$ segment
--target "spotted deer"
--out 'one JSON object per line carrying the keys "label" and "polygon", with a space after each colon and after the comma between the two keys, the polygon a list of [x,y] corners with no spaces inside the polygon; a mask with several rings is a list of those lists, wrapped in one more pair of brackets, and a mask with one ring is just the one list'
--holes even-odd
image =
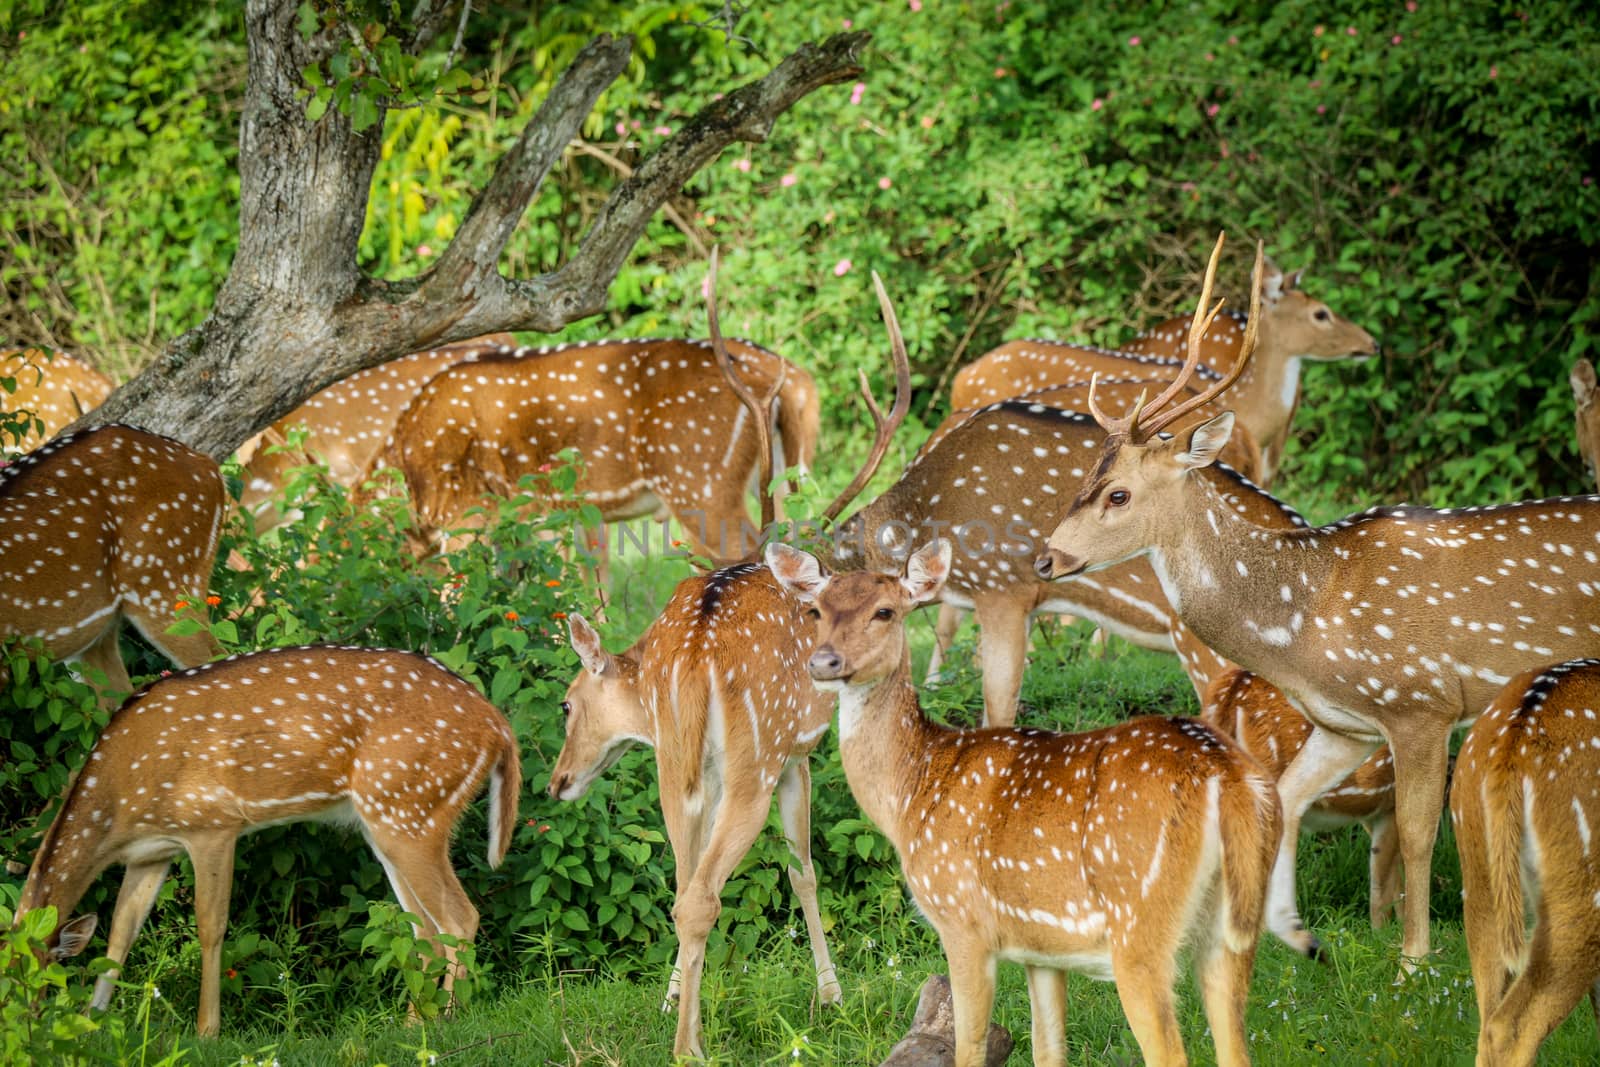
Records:
{"label": "spotted deer", "polygon": [[[1446,781],[1448,736],[1454,727],[1475,718],[1512,674],[1600,646],[1599,498],[1565,498],[1468,509],[1378,508],[1323,527],[1280,531],[1254,524],[1217,493],[1204,475],[1232,431],[1233,416],[1225,412],[1189,432],[1163,440],[1158,432],[1230,385],[1239,368],[1196,397],[1171,405],[1199,358],[1197,330],[1184,368],[1169,389],[1129,415],[1115,421],[1091,404],[1107,435],[1103,450],[1035,562],[1041,578],[1065,579],[1135,556],[1146,555],[1187,626],[1215,652],[1274,683],[1315,728],[1278,783],[1287,818],[1268,910],[1270,928],[1300,950],[1312,953],[1319,943],[1300,923],[1294,904],[1294,859],[1301,819],[1310,804],[1386,742],[1393,754],[1397,829],[1404,872],[1403,953],[1408,968],[1428,952],[1428,897],[1431,857]],[[1209,306],[1212,274],[1208,271],[1201,307]]]}
{"label": "spotted deer", "polygon": [[[1462,867],[1465,928],[1480,1018],[1477,1059],[1479,1067],[1517,1067],[1534,1064],[1540,1046],[1587,993],[1600,1023],[1600,863],[1595,856],[1594,829],[1600,817],[1600,660],[1582,659],[1524,671],[1508,681],[1469,732],[1458,757],[1449,805]],[[1530,941],[1526,915],[1534,916]]]}
{"label": "spotted deer", "polygon": [[[570,636],[583,668],[571,684],[564,705],[566,739],[549,779],[548,793],[564,801],[576,800],[633,744],[654,748],[664,820],[675,863],[674,921],[679,945],[663,1009],[679,1008],[673,1055],[702,1057],[699,996],[707,937],[721,913],[721,889],[758,836],[777,792],[782,828],[798,862],[788,873],[804,915],[814,959],[819,1002],[833,1006],[842,996],[821,925],[810,847],[810,754],[830,725],[834,702],[811,686],[803,668],[813,641],[813,627],[760,562],[750,560],[681,582],[658,618],[628,651],[606,653],[595,630],[579,616],[570,619]],[[823,511],[826,522],[839,514],[872,476],[909,406],[909,362],[892,308],[879,282],[878,293],[890,336],[896,375],[896,399],[885,417],[862,386],[877,429],[868,460],[844,492]],[[707,288],[711,341],[733,391],[749,409],[762,457],[771,454],[764,433],[781,387],[772,381],[760,397],[741,380],[716,324],[715,255]],[[761,489],[763,526],[773,517],[773,500]],[[770,470],[764,470],[759,485],[770,485]]]}
{"label": "spotted deer", "polygon": [[[1256,351],[1229,396],[1239,424],[1260,449],[1260,468],[1250,473],[1260,485],[1272,485],[1300,396],[1302,363],[1369,358],[1380,352],[1373,335],[1299,289],[1300,270],[1287,275],[1269,263],[1262,279],[1263,296]],[[1164,382],[1183,362],[1191,318],[1173,318],[1136,337],[1119,351],[1034,339],[1007,342],[962,369],[952,385],[952,410],[970,409],[1069,383],[1086,383],[1097,374],[1103,378],[1140,377]],[[1226,313],[1214,320],[1200,341],[1199,378],[1215,381],[1240,361],[1245,322],[1242,317]],[[1041,402],[1064,406],[1056,400],[1041,398]]]}
{"label": "spotted deer", "polygon": [[938,934],[948,963],[953,1000],[957,1067],[982,1065],[998,961],[1020,962],[1028,971],[1035,1064],[1065,1064],[1066,970],[1115,981],[1123,1009],[1147,1064],[1186,1063],[1172,993],[1179,950],[1191,946],[1219,1064],[1248,1064],[1243,1016],[1281,814],[1270,779],[1237,747],[1199,720],[1148,717],[1077,735],[1011,727],[955,731],[927,720],[912,684],[904,618],[911,610],[934,599],[951,569],[952,545],[938,540],[910,555],[899,576],[862,572],[833,576],[815,557],[777,542],[766,548],[767,564],[783,586],[810,608],[818,633],[806,666],[819,688],[839,694],[839,749],[850,788],[865,813],[895,845],[910,894]]}
{"label": "spotted deer", "polygon": [[[421,538],[435,545],[489,494],[510,495],[521,477],[559,460],[563,450],[574,449],[583,458],[576,493],[608,522],[648,516],[677,519],[693,552],[721,563],[739,559],[750,519],[744,498],[759,459],[749,411],[729,389],[708,341],[666,339],[590,342],[550,349],[502,351],[442,370],[420,390],[400,416],[373,466],[400,470],[409,488]],[[814,459],[819,397],[809,373],[771,352],[737,339],[727,346],[740,372],[763,386],[782,380],[773,422],[782,454],[775,462],[809,468]]]}
{"label": "spotted deer", "polygon": [[31,416],[27,431],[20,441],[0,440],[0,456],[9,451],[28,452],[41,445],[86,413],[104,402],[115,387],[110,379],[84,362],[60,351],[40,348],[0,349],[0,379],[10,380],[15,387],[14,392],[0,386],[0,414]]}
{"label": "spotted deer", "polygon": [[[104,674],[107,687],[100,699],[113,707],[131,688],[118,645],[120,622],[126,618],[160,653],[181,666],[193,666],[220,655],[222,650],[207,631],[182,636],[168,631],[177,620],[178,602],[208,588],[227,496],[217,464],[208,457],[168,438],[115,423],[56,439],[0,471],[0,643],[17,638],[37,638],[50,658],[82,661]],[[0,686],[8,681],[8,671],[0,658]]]}
{"label": "spotted deer", "polygon": [[[273,498],[286,487],[291,469],[313,463],[326,464],[331,482],[353,489],[392,431],[401,411],[427,381],[445,367],[517,345],[511,334],[495,334],[404,356],[356,373],[320,391],[241,448],[237,456],[244,465],[245,481],[239,504],[252,516],[257,532],[265,532],[293,516],[280,513]],[[304,438],[296,449],[286,446],[293,433],[303,428]]]}
{"label": "spotted deer", "polygon": [[[187,853],[194,869],[196,926],[203,964],[196,1031],[205,1036],[218,1033],[221,960],[238,838],[253,829],[292,821],[330,821],[356,826],[380,860],[401,906],[420,919],[419,937],[447,934],[470,943],[479,917],[452,870],[448,851],[454,825],[485,781],[490,780],[489,864],[496,867],[507,853],[515,823],[521,779],[519,747],[508,721],[469,684],[424,655],[404,651],[313,646],[259,652],[192,669],[145,686],[116,711],[68,791],[37,852],[18,904],[18,916],[51,905],[64,920],[101,872],[114,863],[127,867],[112,918],[106,954],[120,968],[177,854]],[[90,913],[65,922],[49,937],[49,950],[57,959],[81,952],[93,934],[97,918]],[[110,1002],[116,969],[97,979],[93,1004],[103,1010]],[[454,979],[455,948],[439,945],[447,960],[446,989]]]}
{"label": "spotted deer", "polygon": [[1596,405],[1596,375],[1593,365],[1586,359],[1579,359],[1570,372],[1570,382],[1574,395],[1578,451],[1593,481],[1600,476],[1595,457],[1600,454],[1600,405]]}

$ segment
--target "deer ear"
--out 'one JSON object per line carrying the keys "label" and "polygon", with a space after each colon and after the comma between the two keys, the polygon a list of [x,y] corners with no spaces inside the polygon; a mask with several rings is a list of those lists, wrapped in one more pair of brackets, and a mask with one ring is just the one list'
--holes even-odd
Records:
{"label": "deer ear", "polygon": [[57,944],[51,951],[51,957],[58,960],[72,957],[81,953],[87,946],[97,926],[97,916],[91,913],[77,917],[62,926],[59,931]]}
{"label": "deer ear", "polygon": [[823,569],[819,561],[811,554],[774,541],[765,548],[764,558],[769,568],[782,587],[803,602],[814,601],[833,577]]}
{"label": "deer ear", "polygon": [[901,583],[915,604],[927,603],[937,597],[950,573],[953,555],[952,544],[944,539],[937,539],[909,556]]}
{"label": "deer ear", "polygon": [[1189,469],[1205,467],[1213,463],[1230,438],[1235,418],[1233,411],[1225,411],[1194,429],[1190,438],[1187,451],[1177,454],[1177,462],[1182,466]]}
{"label": "deer ear", "polygon": [[1569,378],[1576,404],[1580,409],[1589,406],[1592,402],[1597,383],[1595,368],[1587,358],[1578,360],[1571,369]]}
{"label": "deer ear", "polygon": [[1262,281],[1262,294],[1264,302],[1275,302],[1281,299],[1286,289],[1293,289],[1298,278],[1298,272],[1286,283],[1283,271],[1268,258],[1264,262]]}
{"label": "deer ear", "polygon": [[578,655],[584,668],[598,676],[605,676],[611,668],[611,657],[604,651],[598,632],[580,615],[574,614],[569,617],[569,631],[571,646]]}

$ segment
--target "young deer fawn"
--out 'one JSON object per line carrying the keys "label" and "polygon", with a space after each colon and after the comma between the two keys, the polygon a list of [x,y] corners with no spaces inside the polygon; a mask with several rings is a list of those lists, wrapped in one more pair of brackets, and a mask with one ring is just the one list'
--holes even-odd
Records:
{"label": "young deer fawn", "polygon": [[[1600,860],[1594,838],[1600,807],[1600,660],[1584,659],[1526,671],[1511,679],[1473,726],[1459,752],[1450,805],[1462,867],[1465,929],[1480,1017],[1477,1063],[1482,1067],[1534,1064],[1539,1047],[1587,992],[1600,1022]],[[1526,913],[1534,915],[1531,943],[1527,940]]]}
{"label": "young deer fawn", "polygon": [[1028,970],[1035,1063],[1065,1062],[1065,970],[1115,980],[1126,1016],[1148,1064],[1186,1063],[1172,996],[1178,950],[1191,944],[1220,1064],[1247,1064],[1244,1009],[1281,819],[1273,783],[1243,751],[1198,720],[1150,717],[1078,735],[1012,727],[953,731],[926,719],[912,685],[904,619],[911,610],[934,599],[951,568],[951,545],[939,540],[910,555],[899,578],[864,572],[830,575],[813,556],[778,543],[767,547],[766,561],[780,583],[811,608],[818,635],[807,666],[818,687],[839,693],[840,750],[847,778],[861,808],[895,845],[911,895],[939,934],[951,971],[958,1067],[982,1065],[998,960],[1021,962]]}
{"label": "young deer fawn", "polygon": [[[470,942],[479,917],[450,867],[449,846],[454,824],[488,777],[490,781],[489,863],[497,867],[510,845],[521,782],[520,755],[510,724],[471,685],[423,655],[399,651],[314,646],[258,652],[189,670],[153,683],[133,695],[114,715],[76,776],[41,844],[18,902],[17,915],[52,904],[64,921],[100,872],[114,863],[126,865],[105,953],[120,967],[158,893],[173,858],[186,851],[194,867],[196,924],[203,962],[197,1029],[202,1036],[218,1032],[221,959],[239,835],[264,826],[293,821],[332,821],[356,826],[382,863],[402,907],[422,919],[421,937],[444,933]],[[66,958],[84,949],[97,923],[93,914],[63,922],[50,940],[51,955]],[[115,970],[97,980],[93,1004],[108,1006]],[[453,979],[454,949],[445,946],[447,986]]]}

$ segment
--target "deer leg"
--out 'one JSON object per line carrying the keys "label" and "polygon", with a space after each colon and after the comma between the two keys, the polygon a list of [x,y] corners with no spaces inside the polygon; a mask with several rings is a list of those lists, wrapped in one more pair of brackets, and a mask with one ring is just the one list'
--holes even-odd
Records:
{"label": "deer leg", "polygon": [[1249,1059],[1245,1015],[1256,948],[1254,941],[1244,951],[1228,948],[1225,933],[1219,928],[1206,945],[1197,949],[1195,964],[1207,1021],[1212,1034],[1218,1067],[1249,1067]]}
{"label": "deer leg", "polygon": [[1407,724],[1407,729],[1389,738],[1394,760],[1396,818],[1404,882],[1402,906],[1402,969],[1409,972],[1429,951],[1429,897],[1431,886],[1431,862],[1445,792],[1450,724],[1424,721]]}
{"label": "deer leg", "polygon": [[1373,929],[1378,929],[1390,920],[1398,895],[1398,836],[1393,812],[1386,812],[1371,819],[1367,825],[1370,838],[1369,877],[1369,919]]}
{"label": "deer leg", "polygon": [[1284,815],[1283,831],[1272,873],[1267,910],[1267,927],[1294,950],[1315,958],[1321,953],[1320,942],[1304,925],[1299,916],[1296,903],[1295,867],[1300,826],[1304,814],[1319,796],[1340,782],[1378,747],[1377,743],[1350,738],[1315,726],[1302,749],[1285,769],[1277,784]]}
{"label": "deer leg", "polygon": [[178,621],[169,604],[163,604],[153,608],[137,606],[126,601],[122,609],[125,615],[136,627],[144,638],[171,661],[181,667],[193,667],[223,656],[224,651],[207,629],[195,633],[184,635],[170,633],[168,629]]}
{"label": "deer leg", "polygon": [[222,949],[227,923],[234,866],[236,835],[228,833],[190,841],[189,850],[194,870],[196,923],[202,958],[202,974],[198,1018],[196,1028],[199,1036],[216,1036],[220,1025],[220,986]]}
{"label": "deer leg", "polygon": [[980,655],[984,701],[984,726],[1011,726],[1015,720],[1028,643],[1029,613],[1026,607],[1002,596],[976,598],[974,612],[980,631]]}
{"label": "deer leg", "polygon": [[[662,802],[665,827],[674,856],[675,880],[675,901],[684,896],[700,863],[705,841],[704,782],[693,796],[681,783],[674,783],[662,775],[659,791]],[[668,989],[660,1010],[670,1012],[680,1002],[684,959],[683,941],[680,932],[678,948],[670,975]],[[662,768],[658,758],[658,771]]]}
{"label": "deer leg", "polygon": [[1140,944],[1113,946],[1112,967],[1118,994],[1127,1020],[1148,1067],[1182,1067],[1187,1063],[1173,1002],[1173,954],[1150,945],[1151,937],[1146,933],[1135,940]]}
{"label": "deer leg", "polygon": [[448,994],[460,972],[456,947],[441,944],[434,935],[441,933],[453,936],[459,944],[470,943],[475,936],[479,916],[456,876],[450,862],[447,838],[423,839],[381,833],[368,829],[368,841],[384,867],[391,885],[404,910],[419,917],[416,935],[429,941],[436,954],[447,961],[441,984]]}
{"label": "deer leg", "polygon": [[678,933],[682,988],[673,1056],[704,1057],[700,1037],[700,990],[706,941],[721,912],[720,893],[738,862],[746,855],[764,825],[771,802],[770,793],[757,796],[726,794],[719,806],[710,838],[690,881],[675,903],[672,916]]}
{"label": "deer leg", "polygon": [[1066,974],[1059,969],[1041,966],[1028,966],[1026,970],[1030,1002],[1033,1057],[1035,1067],[1065,1067],[1066,1060],[1065,1022],[1066,1008]]}
{"label": "deer leg", "polygon": [[115,906],[106,954],[117,966],[101,974],[95,984],[92,1005],[96,1010],[104,1010],[109,1006],[115,983],[131,946],[153,906],[170,865],[170,859],[131,865],[126,870]]}
{"label": "deer leg", "polygon": [[1590,989],[1594,980],[1596,942],[1582,933],[1592,918],[1582,911],[1592,911],[1592,898],[1586,893],[1575,901],[1581,908],[1567,908],[1548,896],[1541,902],[1525,970],[1512,982],[1503,999],[1484,1023],[1479,1049],[1479,1064],[1515,1067],[1534,1064],[1541,1045]]}
{"label": "deer leg", "polygon": [[941,938],[950,972],[955,1053],[953,1067],[986,1067],[987,1040],[993,1004],[995,980],[995,963],[985,947],[975,942],[953,941],[941,931]]}
{"label": "deer leg", "polygon": [[938,617],[935,627],[935,645],[931,654],[925,679],[925,685],[935,685],[940,683],[942,662],[964,617],[964,612],[950,603],[940,603],[938,613]]}
{"label": "deer leg", "polygon": [[801,904],[816,969],[819,1001],[826,1006],[842,1003],[842,991],[829,953],[817,898],[817,881],[812,861],[810,816],[811,776],[805,756],[786,763],[777,783],[777,794],[781,823],[786,837],[799,865],[789,865],[788,872],[792,887]]}
{"label": "deer leg", "polygon": [[105,677],[104,689],[98,689],[98,700],[102,708],[115,709],[133,689],[120,653],[119,640],[119,627],[114,618],[113,624],[81,653],[76,658],[86,666],[96,669]]}

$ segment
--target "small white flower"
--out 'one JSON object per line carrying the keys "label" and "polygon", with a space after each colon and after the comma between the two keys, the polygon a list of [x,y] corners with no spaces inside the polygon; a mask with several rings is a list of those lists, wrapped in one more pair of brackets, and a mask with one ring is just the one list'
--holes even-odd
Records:
{"label": "small white flower", "polygon": [[794,925],[789,925],[786,929],[787,936],[792,940],[796,940],[800,934],[798,930]]}
{"label": "small white flower", "polygon": [[863,946],[865,949],[869,951],[875,948],[875,941],[871,937],[864,939]]}
{"label": "small white flower", "polygon": [[158,987],[152,985],[151,990],[153,999],[160,999],[161,995]]}

